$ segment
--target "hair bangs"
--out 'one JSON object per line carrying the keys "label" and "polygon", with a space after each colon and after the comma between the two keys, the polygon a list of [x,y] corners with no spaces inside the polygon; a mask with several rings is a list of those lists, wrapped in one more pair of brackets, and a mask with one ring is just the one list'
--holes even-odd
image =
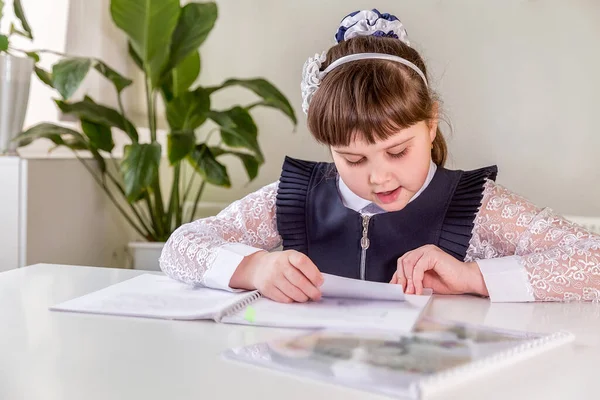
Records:
{"label": "hair bangs", "polygon": [[399,67],[394,61],[378,60],[364,60],[344,65],[334,70],[323,80],[322,86],[312,99],[311,108],[309,119],[309,128],[318,142],[332,146],[348,146],[352,140],[362,140],[371,144],[387,139],[403,129],[430,118],[431,106],[427,92],[423,93],[421,79],[416,73],[412,77],[409,71]]}

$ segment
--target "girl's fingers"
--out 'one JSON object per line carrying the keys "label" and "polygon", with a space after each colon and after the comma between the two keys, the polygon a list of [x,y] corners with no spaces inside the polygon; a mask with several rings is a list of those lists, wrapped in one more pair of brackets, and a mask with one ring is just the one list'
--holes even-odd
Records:
{"label": "girl's fingers", "polygon": [[397,284],[401,285],[403,291],[406,291],[406,284],[407,282],[402,265],[402,257],[398,259],[397,264],[397,269],[395,273],[396,281]]}
{"label": "girl's fingers", "polygon": [[413,251],[405,257],[402,258],[402,268],[407,281],[406,289],[405,293],[410,294],[416,293],[415,292],[413,273],[414,268],[417,263],[423,256],[424,252],[419,249]]}
{"label": "girl's fingers", "polygon": [[413,269],[412,275],[412,279],[414,286],[415,294],[420,295],[423,293],[423,283],[425,272],[433,268],[434,263],[430,261],[430,257],[424,256],[419,259],[419,260],[415,265]]}
{"label": "girl's fingers", "polygon": [[316,287],[313,284],[303,273],[298,270],[293,266],[289,268],[284,269],[283,274],[284,276],[289,282],[300,290],[308,297],[312,300],[316,301],[320,300],[321,296],[321,291]]}
{"label": "girl's fingers", "polygon": [[264,295],[268,298],[277,302],[282,303],[292,303],[293,299],[284,294],[281,290],[274,286],[271,286],[270,289],[266,290],[263,294]]}
{"label": "girl's fingers", "polygon": [[290,282],[285,276],[281,276],[277,281],[275,285],[283,294],[291,299],[296,302],[304,302],[308,301],[309,297],[301,290]]}
{"label": "girl's fingers", "polygon": [[322,285],[324,279],[321,273],[316,266],[310,259],[309,257],[302,253],[295,251],[289,251],[288,262],[305,275],[305,276],[316,288]]}

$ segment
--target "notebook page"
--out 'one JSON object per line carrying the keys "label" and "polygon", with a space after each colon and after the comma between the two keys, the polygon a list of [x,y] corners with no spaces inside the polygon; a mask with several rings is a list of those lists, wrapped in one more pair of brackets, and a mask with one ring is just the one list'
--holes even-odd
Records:
{"label": "notebook page", "polygon": [[[396,334],[320,331],[227,350],[224,354],[226,358],[345,386],[388,395],[398,398],[429,398],[436,394],[435,398],[451,398],[443,392],[451,387],[513,365],[518,362],[572,341],[574,336],[568,333],[540,334],[521,332],[504,332],[495,328],[476,326],[423,318],[416,326],[414,332]],[[493,374],[485,379],[494,379]]]}
{"label": "notebook page", "polygon": [[144,274],[128,280],[54,306],[50,310],[114,315],[169,319],[211,319],[223,308],[245,297],[249,293],[234,293],[206,288],[194,287],[180,283],[165,276],[149,274]]}
{"label": "notebook page", "polygon": [[430,296],[413,296],[405,295],[407,301],[390,301],[323,297],[319,302],[295,303],[287,304],[275,302],[265,298],[260,298],[248,307],[253,311],[248,314],[248,308],[228,317],[223,318],[221,322],[292,328],[325,328],[343,330],[364,330],[398,332],[405,332],[410,331],[429,301]]}

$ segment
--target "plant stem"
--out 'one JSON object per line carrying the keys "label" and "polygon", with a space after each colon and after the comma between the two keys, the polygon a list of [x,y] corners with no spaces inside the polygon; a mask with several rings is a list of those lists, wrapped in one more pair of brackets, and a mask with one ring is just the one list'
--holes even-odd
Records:
{"label": "plant stem", "polygon": [[184,206],[187,201],[188,196],[191,189],[196,176],[197,176],[197,172],[194,170],[192,170],[192,173],[186,189],[183,196],[181,204],[181,207],[185,207]]}
{"label": "plant stem", "polygon": [[150,78],[146,76],[145,83],[146,99],[147,103],[148,117],[149,128],[151,137],[151,141],[152,143],[156,142],[156,122],[153,96],[151,86]]}
{"label": "plant stem", "polygon": [[148,232],[154,236],[156,236],[156,232],[151,229],[151,224],[147,224],[146,219],[140,214],[135,205],[127,201],[125,192],[124,190],[116,178],[111,174],[107,172],[107,174],[110,180],[117,188],[119,192],[124,197],[126,202],[129,206],[144,228]]}
{"label": "plant stem", "polygon": [[260,101],[253,103],[245,107],[248,110],[250,110],[255,107],[258,106],[264,105],[266,103],[263,101]]}
{"label": "plant stem", "polygon": [[156,234],[156,240],[160,240],[158,239],[163,236],[162,229],[162,225],[159,223],[158,218],[156,214],[156,211],[152,204],[152,200],[150,194],[146,193],[144,197],[146,201],[147,207],[151,216],[152,221],[152,225],[154,226]]}
{"label": "plant stem", "polygon": [[144,238],[148,239],[152,236],[150,232],[144,233],[141,228],[137,226],[135,222],[131,219],[127,212],[123,209],[116,199],[104,183],[97,176],[94,172],[85,162],[82,158],[75,154],[77,158],[92,176],[98,185],[102,188],[109,198],[129,223],[136,231],[139,234]]}
{"label": "plant stem", "polygon": [[167,222],[166,226],[171,230],[177,228],[172,226],[173,218],[175,213],[175,223],[177,224],[180,211],[179,202],[179,189],[181,166],[181,162],[179,162],[174,166],[173,175],[173,179],[169,204],[167,216]]}
{"label": "plant stem", "polygon": [[[185,201],[184,197],[183,200],[180,195],[179,197],[177,206],[178,208],[178,212],[176,215],[176,221],[175,226],[177,227],[181,226],[183,218],[183,208],[185,205]],[[184,193],[185,196],[185,189],[186,189],[185,185],[186,177],[187,179],[185,165],[182,165],[182,177],[180,180],[181,184],[179,189],[180,193]]]}
{"label": "plant stem", "polygon": [[[122,101],[121,93],[117,90],[117,97],[118,105],[120,110],[124,125],[125,125],[127,132],[126,132],[129,137],[132,138],[131,126],[130,125],[127,120],[125,113],[124,108]],[[116,91],[116,86],[115,89]]]}
{"label": "plant stem", "polygon": [[[119,192],[130,206],[140,221],[148,231],[152,231],[147,227],[151,225],[151,218],[145,215],[143,216],[141,215],[139,210],[133,204],[128,201],[125,191],[122,185],[115,176],[110,173],[107,168],[106,173],[109,177],[111,181],[117,188]],[[114,167],[117,173],[121,170],[116,160],[111,153],[110,158]]]}
{"label": "plant stem", "polygon": [[153,112],[152,114],[154,130],[154,141],[156,141],[157,135],[157,131],[158,127],[157,122],[157,117],[156,113],[157,107],[157,97],[158,97],[156,92],[152,92],[152,108]]}
{"label": "plant stem", "polygon": [[189,222],[192,222],[196,213],[197,206],[200,198],[204,189],[206,183],[207,182],[203,180],[199,188],[197,193],[189,220]]}
{"label": "plant stem", "polygon": [[[52,50],[42,49],[35,49],[37,50],[32,50],[28,52],[43,53],[51,54],[63,57],[71,57],[70,55],[60,52]],[[19,49],[15,48],[14,50],[20,51],[21,52],[26,53],[26,51]]]}
{"label": "plant stem", "polygon": [[[152,188],[154,193],[155,206],[153,209],[157,233],[162,238],[165,232],[165,213],[160,185],[160,174],[157,172],[156,178],[152,184]],[[156,114],[155,104],[156,97],[152,89],[150,78],[146,73],[145,85],[147,106],[149,127],[151,139],[151,143],[155,143],[157,139]]]}

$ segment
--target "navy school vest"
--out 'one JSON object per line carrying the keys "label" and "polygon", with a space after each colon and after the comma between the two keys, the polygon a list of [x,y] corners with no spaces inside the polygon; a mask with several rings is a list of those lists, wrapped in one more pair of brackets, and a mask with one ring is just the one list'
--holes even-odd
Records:
{"label": "navy school vest", "polygon": [[[337,173],[333,164],[304,161],[286,157],[282,169],[276,201],[277,228],[283,240],[283,248],[296,250],[305,254],[316,264],[320,271],[340,276],[388,283],[396,269],[397,259],[407,252],[427,244],[435,245],[463,262],[471,238],[475,217],[481,205],[485,179],[496,180],[497,166],[492,166],[472,171],[450,170],[439,167],[427,188],[402,210],[372,215],[367,222],[361,214],[344,206],[337,187]],[[365,233],[369,243],[366,251],[361,246],[361,238],[365,244],[364,225],[368,225]]]}

